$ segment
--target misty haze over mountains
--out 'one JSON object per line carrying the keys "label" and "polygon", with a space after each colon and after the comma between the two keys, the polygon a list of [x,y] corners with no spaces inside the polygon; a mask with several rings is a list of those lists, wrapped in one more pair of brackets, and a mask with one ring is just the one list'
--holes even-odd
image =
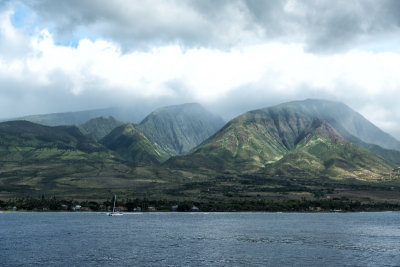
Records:
{"label": "misty haze over mountains", "polygon": [[[146,137],[150,143],[155,144],[160,154],[172,156],[185,154],[208,138],[219,130],[224,125],[224,121],[219,117],[209,112],[198,104],[193,103],[166,107],[157,109],[142,119],[140,123],[130,125],[139,133]],[[320,118],[330,124],[337,133],[349,141],[365,147],[369,144],[378,146],[384,149],[400,151],[400,142],[371,123],[359,114],[342,103],[329,101],[308,99],[309,100],[291,102],[260,110],[250,111],[234,119],[227,124],[222,131],[239,121],[242,125],[241,119],[252,114],[271,112],[271,116],[282,116],[289,120],[302,116],[311,120],[315,118]],[[60,125],[78,125],[82,132],[97,141],[101,140],[118,127],[124,125],[124,119],[130,118],[129,122],[133,123],[143,116],[140,111],[113,108],[108,109],[63,113],[22,117],[21,119],[49,126]],[[268,122],[265,126],[276,124],[279,130],[283,126],[274,119]],[[293,139],[291,145],[286,144],[287,140],[283,139],[287,150],[295,144]],[[294,131],[294,126],[299,127],[299,125],[289,125],[289,130]],[[280,138],[287,133],[285,131],[278,134]],[[267,143],[271,142],[268,138],[260,142]],[[298,135],[301,129],[296,129]]]}
{"label": "misty haze over mountains", "polygon": [[[130,108],[112,108],[91,110],[74,112],[34,115],[17,118],[12,120],[27,120],[32,122],[50,126],[68,125],[83,124],[92,119],[105,116],[111,116],[121,122],[141,123],[142,130],[146,131],[147,125],[151,122],[154,128],[156,126],[155,118],[157,113],[163,116],[170,116],[169,120],[180,119],[174,116],[180,116],[185,113],[185,107],[190,108],[193,116],[199,117],[207,114],[210,118],[213,117],[218,121],[216,128],[220,127],[223,123],[223,119],[212,114],[201,108],[199,104],[185,104],[161,108],[151,113],[139,108],[132,107]],[[320,116],[330,123],[337,126],[337,131],[344,136],[352,135],[369,144],[375,144],[387,149],[400,149],[400,143],[395,138],[384,132],[367,120],[357,112],[355,112],[345,104],[339,102],[311,99],[291,102],[282,105],[298,106],[300,112],[305,113],[311,116]],[[204,133],[203,140],[207,137],[211,135],[213,130],[203,129]],[[152,134],[148,129],[149,135],[160,134],[155,130]],[[163,128],[167,126],[156,125]],[[198,133],[202,129],[197,129]],[[185,153],[189,149],[184,149]]]}

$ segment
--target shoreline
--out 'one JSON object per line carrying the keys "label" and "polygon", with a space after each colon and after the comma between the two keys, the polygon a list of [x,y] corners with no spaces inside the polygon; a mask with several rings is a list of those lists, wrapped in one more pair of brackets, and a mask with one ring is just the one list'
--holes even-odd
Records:
{"label": "shoreline", "polygon": [[[368,210],[346,211],[260,211],[256,210],[252,211],[251,210],[245,211],[173,211],[158,210],[154,211],[134,212],[129,211],[125,212],[121,212],[125,215],[129,214],[132,215],[136,214],[137,215],[147,214],[166,213],[171,213],[182,214],[180,213],[189,214],[206,214],[210,213],[214,214],[221,213],[265,213],[277,214],[281,213],[290,214],[298,213],[321,214],[344,213],[396,213],[400,212],[400,210]],[[86,213],[92,213],[107,214],[112,211],[63,211],[57,210],[43,211],[21,210],[11,211],[13,210],[0,210],[0,214],[3,213],[69,213],[73,214]]]}
{"label": "shoreline", "polygon": [[[145,199],[124,199],[117,201],[115,207],[116,211],[125,213],[152,212],[158,211],[159,212],[300,212],[317,213],[324,212],[328,213],[353,212],[379,212],[400,211],[400,202],[393,203],[385,202],[363,202],[347,199],[342,199],[290,200],[281,201],[265,200],[246,200],[212,201],[208,200],[200,201],[156,200]],[[0,201],[0,211],[17,212],[23,211],[30,212],[111,212],[113,205],[108,199],[101,202],[91,201],[81,201],[50,198],[41,197],[43,198],[32,198],[10,199],[6,201]]]}

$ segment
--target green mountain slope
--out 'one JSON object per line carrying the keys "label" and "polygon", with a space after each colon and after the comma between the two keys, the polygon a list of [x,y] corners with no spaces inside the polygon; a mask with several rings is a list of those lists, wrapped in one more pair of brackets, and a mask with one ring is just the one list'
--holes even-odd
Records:
{"label": "green mountain slope", "polygon": [[309,128],[305,130],[295,148],[288,152],[283,158],[265,168],[272,174],[296,176],[299,177],[313,177],[324,176],[334,178],[353,178],[370,181],[382,179],[383,177],[388,176],[394,166],[381,158],[358,146],[346,141],[340,136],[335,131],[328,123],[319,118],[314,119]]}
{"label": "green mountain slope", "polygon": [[[126,155],[131,158],[131,162],[121,159],[122,157],[86,136],[75,126],[65,126],[51,127],[24,121],[0,122],[0,199],[5,199],[17,197],[26,197],[55,196],[70,199],[105,199],[116,192],[126,197],[167,196],[164,192],[168,189],[176,187],[177,182],[182,183],[182,177],[188,174],[168,170],[149,164],[132,164],[132,159],[137,163],[146,163],[154,160],[159,156],[147,152],[156,153],[147,139],[131,125],[121,126],[122,131],[118,132],[118,128],[108,136],[110,143],[105,142],[119,152],[124,152],[124,146],[137,153]],[[122,148],[117,147],[119,143]]]}
{"label": "green mountain slope", "polygon": [[[297,101],[286,103],[273,107],[276,109],[292,109],[299,113],[310,116],[315,117],[319,116],[325,120],[343,136],[345,136],[349,134],[361,140],[366,143],[378,145],[383,148],[395,150],[400,150],[400,142],[390,135],[384,132],[366,119],[360,114],[343,103],[324,100],[310,99],[302,101]],[[343,129],[347,132],[345,133],[341,130]]]}
{"label": "green mountain slope", "polygon": [[76,126],[49,127],[24,121],[0,123],[0,199],[46,195],[70,199],[97,199],[102,201],[116,192],[121,198],[182,199],[193,201],[207,200],[212,202],[225,201],[287,199],[298,200],[303,198],[312,199],[319,197],[345,198],[372,201],[398,201],[399,178],[395,176],[388,177],[387,171],[392,169],[393,165],[359,147],[344,140],[332,126],[321,118],[308,116],[293,109],[276,109],[272,108],[245,113],[230,122],[191,153],[185,156],[173,157],[163,165],[157,164],[163,157],[162,149],[150,141],[132,124],[119,126],[101,140],[110,149],[86,136]]}
{"label": "green mountain slope", "polygon": [[378,145],[374,144],[370,144],[365,142],[349,133],[338,123],[334,120],[332,118],[329,124],[334,125],[335,130],[340,133],[340,134],[344,139],[377,155],[397,165],[400,165],[400,150],[388,149],[383,148]]}
{"label": "green mountain slope", "polygon": [[166,107],[158,109],[146,117],[138,126],[138,127],[148,139],[157,144],[170,155],[178,155],[186,153],[209,137],[222,127],[224,123],[221,118],[210,113],[198,104],[192,103],[193,104],[188,104]]}
{"label": "green mountain slope", "polygon": [[12,121],[8,122],[0,123],[0,145],[4,151],[11,150],[15,150],[15,152],[34,149],[49,149],[72,150],[78,150],[87,153],[96,152],[106,150],[104,147],[82,134],[79,128],[74,126],[65,126],[51,127],[33,123],[26,121]]}
{"label": "green mountain slope", "polygon": [[301,115],[292,110],[284,110],[266,109],[248,112],[232,120],[213,136],[207,140],[192,153],[185,157],[175,157],[167,162],[173,165],[192,167],[201,167],[217,169],[236,169],[249,170],[262,167],[267,163],[274,162],[280,159],[290,150],[294,148],[298,137],[302,132],[312,121],[311,117]]}
{"label": "green mountain slope", "polygon": [[114,129],[117,127],[122,125],[124,123],[114,119],[112,116],[105,116],[93,119],[92,119],[81,125],[79,127],[85,135],[86,135],[92,138],[96,141],[98,141],[107,135]]}
{"label": "green mountain slope", "polygon": [[[232,120],[223,128],[188,155],[181,157],[174,157],[167,161],[167,165],[182,168],[203,168],[222,171],[250,172],[259,171],[265,168],[270,174],[282,174],[296,176],[310,176],[347,177],[371,179],[377,179],[389,173],[393,165],[379,157],[343,139],[336,130],[315,112],[308,112],[309,108],[298,104],[288,103],[269,108],[248,112]],[[310,139],[311,143],[304,144],[306,137]]]}
{"label": "green mountain slope", "polygon": [[152,144],[135,125],[131,124],[125,124],[116,128],[109,134],[99,141],[101,143],[111,150],[115,151],[118,154],[123,158],[130,161],[137,162],[154,163],[158,163],[164,160],[166,156],[160,149],[157,149],[157,146]]}
{"label": "green mountain slope", "polygon": [[49,127],[25,121],[0,122],[0,192],[12,192],[16,194],[34,194],[38,193],[45,194],[49,192],[56,194],[75,194],[78,190],[83,195],[89,188],[104,187],[112,187],[111,181],[117,182],[119,176],[123,177],[129,168],[125,165],[108,149],[82,134],[80,130],[74,126]]}

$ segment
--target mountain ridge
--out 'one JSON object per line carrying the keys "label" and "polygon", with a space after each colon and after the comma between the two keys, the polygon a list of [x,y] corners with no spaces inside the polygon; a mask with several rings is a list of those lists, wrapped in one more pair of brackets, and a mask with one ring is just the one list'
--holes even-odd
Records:
{"label": "mountain ridge", "polygon": [[[205,141],[191,153],[182,157],[174,157],[167,161],[168,166],[187,168],[198,168],[215,169],[220,171],[229,170],[242,170],[250,172],[257,171],[266,167],[277,166],[277,162],[282,161],[295,150],[298,144],[311,129],[322,125],[327,133],[336,140],[346,143],[346,149],[340,146],[340,153],[352,153],[356,155],[361,154],[372,166],[365,165],[365,174],[370,169],[379,170],[380,176],[385,173],[369,158],[375,158],[375,162],[380,163],[388,170],[395,165],[382,159],[378,156],[353,144],[345,139],[353,136],[342,128],[331,125],[324,118],[330,119],[331,122],[336,123],[334,119],[326,114],[326,107],[319,113],[318,105],[306,106],[310,100],[291,102],[267,108],[247,112],[230,121],[218,132]],[[328,110],[332,109],[333,102],[321,101],[329,106]],[[336,155],[336,158],[344,158],[344,155]],[[348,134],[343,137],[340,132]],[[344,170],[338,172],[346,173]],[[392,153],[395,159],[396,154]]]}
{"label": "mountain ridge", "polygon": [[312,123],[309,129],[306,130],[304,135],[297,144],[295,148],[288,153],[280,160],[274,163],[274,173],[282,174],[284,167],[293,169],[287,173],[292,176],[296,173],[295,169],[306,174],[308,176],[327,176],[337,178],[352,178],[370,180],[377,180],[385,176],[390,171],[393,166],[381,158],[347,141],[342,137],[325,121],[320,118],[315,118]]}
{"label": "mountain ridge", "polygon": [[111,132],[115,128],[125,123],[122,122],[117,120],[111,116],[101,116],[103,117],[94,118],[78,126],[84,134],[92,138],[96,141],[100,140]]}
{"label": "mountain ridge", "polygon": [[111,116],[115,118],[120,121],[138,123],[146,116],[149,111],[149,109],[144,110],[140,108],[130,107],[125,108],[121,107],[109,107],[111,108],[94,109],[78,111],[62,112],[50,113],[44,114],[30,115],[8,119],[3,119],[2,121],[24,120],[48,126],[78,125],[83,124],[92,119],[105,116]]}
{"label": "mountain ridge", "polygon": [[158,164],[164,160],[166,156],[162,151],[158,150],[156,145],[152,144],[144,134],[132,123],[128,123],[117,127],[99,141],[103,145],[120,155],[123,159],[134,162]]}
{"label": "mountain ridge", "polygon": [[338,122],[341,126],[341,128],[346,130],[350,134],[358,138],[366,143],[380,145],[382,148],[400,150],[400,141],[399,141],[389,134],[383,131],[366,119],[359,113],[355,111],[345,104],[344,103],[326,100],[316,99],[305,99],[307,100],[291,101],[293,102],[283,103],[273,107],[277,108],[285,107],[288,108],[292,107],[305,114],[315,116],[313,117],[319,116],[335,127]]}
{"label": "mountain ridge", "polygon": [[169,106],[157,109],[144,118],[138,127],[150,141],[157,144],[170,155],[178,155],[186,153],[198,145],[222,127],[225,123],[220,117],[213,114],[206,110],[199,103],[186,103],[188,104]]}

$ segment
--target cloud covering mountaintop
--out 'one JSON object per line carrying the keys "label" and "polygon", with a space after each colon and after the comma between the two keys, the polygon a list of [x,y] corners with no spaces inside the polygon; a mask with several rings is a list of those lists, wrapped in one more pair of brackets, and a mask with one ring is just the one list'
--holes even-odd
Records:
{"label": "cloud covering mountaintop", "polygon": [[400,1],[245,1],[134,1],[76,0],[66,1],[32,0],[28,1],[1,1],[0,9],[0,117],[12,117],[30,114],[70,111],[122,105],[159,106],[189,102],[198,102],[228,119],[245,111],[296,99],[323,98],[345,102],[383,129],[400,139],[400,106],[396,103],[400,92],[400,53],[399,49]]}

